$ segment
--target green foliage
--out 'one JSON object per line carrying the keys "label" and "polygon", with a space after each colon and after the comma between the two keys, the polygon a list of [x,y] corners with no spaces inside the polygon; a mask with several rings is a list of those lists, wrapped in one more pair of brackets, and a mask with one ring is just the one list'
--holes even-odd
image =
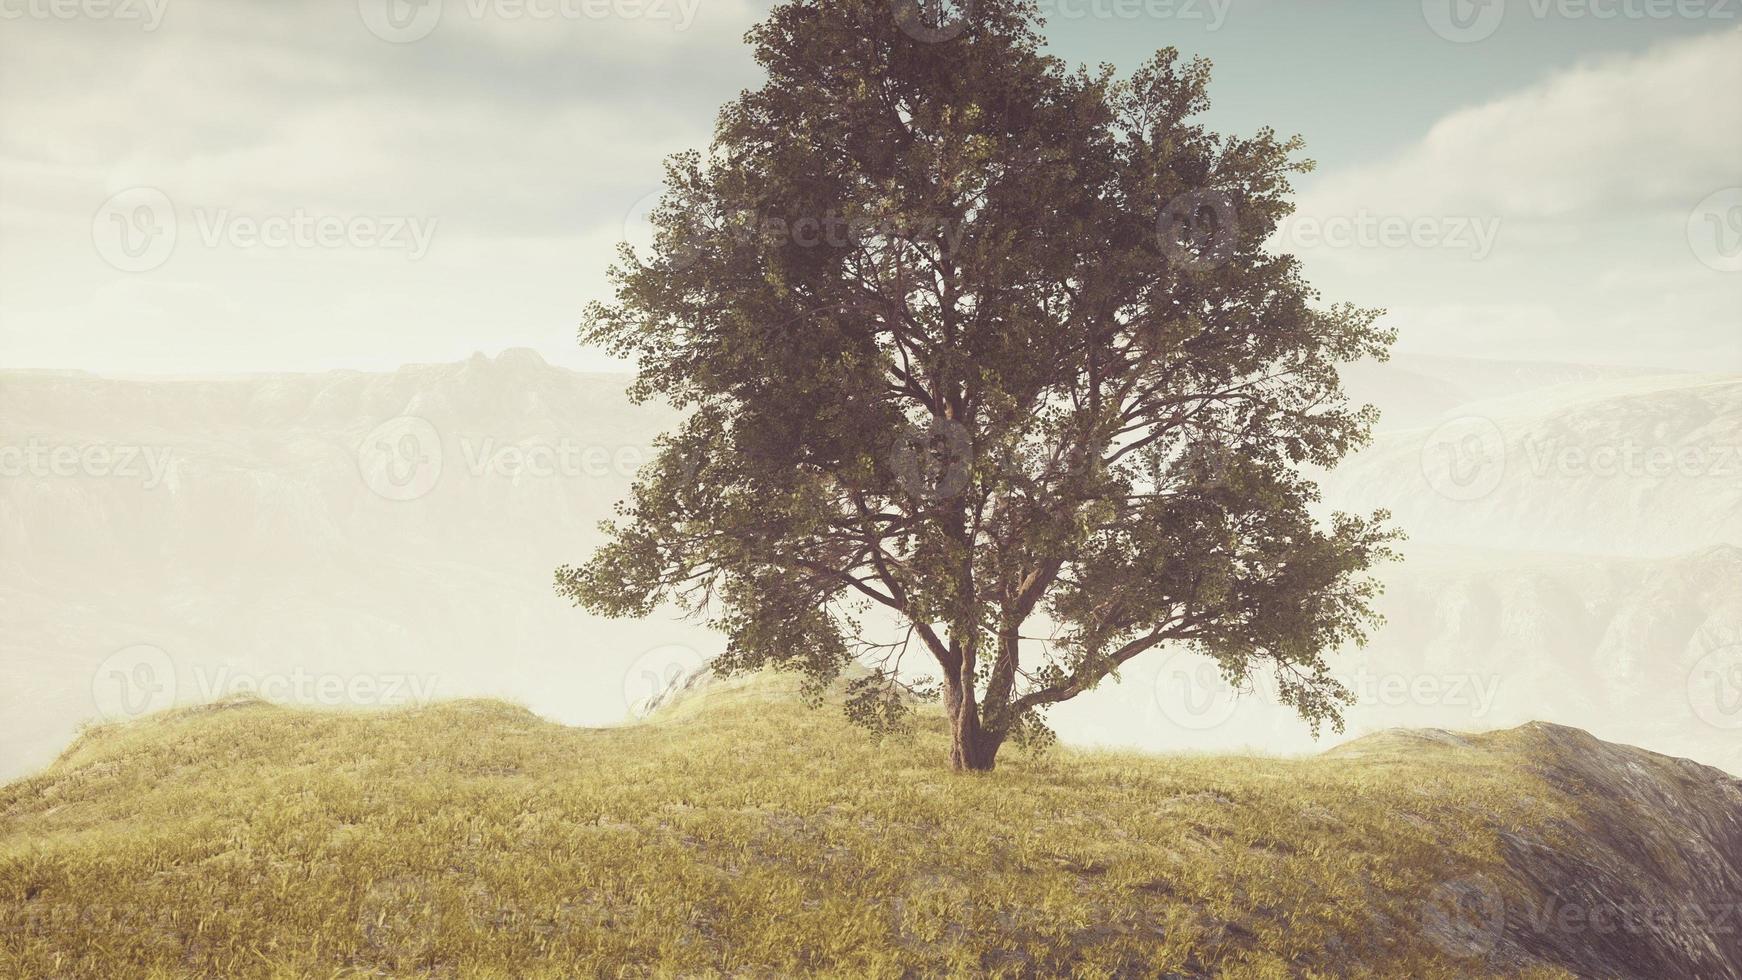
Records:
{"label": "green foliage", "polygon": [[[638,364],[635,397],[664,399],[690,411],[609,529],[611,541],[582,566],[558,569],[558,590],[601,614],[639,616],[665,601],[712,620],[728,637],[725,671],[780,664],[826,682],[856,657],[893,678],[910,644],[870,647],[854,623],[867,605],[899,618],[942,679],[945,706],[959,726],[957,764],[986,769],[1004,739],[1037,734],[1043,709],[1093,687],[1130,659],[1163,644],[1192,644],[1236,679],[1266,668],[1309,724],[1336,723],[1350,695],[1327,672],[1325,653],[1362,640],[1372,624],[1370,566],[1391,556],[1384,514],[1314,520],[1317,489],[1302,469],[1329,466],[1365,443],[1375,412],[1346,402],[1337,366],[1385,353],[1392,338],[1369,309],[1320,305],[1294,259],[1263,247],[1289,209],[1290,176],[1308,169],[1297,139],[1215,135],[1193,120],[1207,105],[1208,63],[1164,50],[1128,78],[1067,67],[1040,52],[1033,6],[1008,0],[980,1],[946,40],[893,16],[886,0],[793,0],[748,35],[768,82],[724,107],[710,151],[672,157],[653,256],[622,255],[614,301],[590,308],[582,337]],[[868,707],[855,716],[877,725],[900,714]]]}

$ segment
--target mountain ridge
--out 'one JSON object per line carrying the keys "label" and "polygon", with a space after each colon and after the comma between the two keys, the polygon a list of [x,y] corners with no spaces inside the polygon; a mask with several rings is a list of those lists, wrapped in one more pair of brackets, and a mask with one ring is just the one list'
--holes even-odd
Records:
{"label": "mountain ridge", "polygon": [[[0,372],[0,448],[75,449],[88,472],[57,474],[46,454],[0,481],[0,777],[46,763],[81,719],[110,714],[130,691],[111,689],[118,658],[143,645],[174,673],[179,697],[226,690],[233,678],[275,683],[302,669],[341,681],[433,676],[438,694],[516,696],[571,724],[621,719],[648,695],[643,679],[691,667],[719,649],[719,636],[675,620],[611,621],[570,608],[549,587],[552,568],[582,558],[677,414],[664,405],[631,405],[623,390],[629,375],[579,373],[524,350],[382,372],[349,371],[170,382]],[[1326,480],[1327,507],[1389,506],[1412,537],[1405,562],[1384,568],[1386,625],[1366,651],[1340,651],[1331,663],[1379,695],[1401,683],[1405,697],[1380,697],[1349,714],[1352,733],[1407,724],[1489,729],[1541,716],[1736,769],[1742,764],[1727,715],[1703,721],[1688,703],[1688,673],[1709,651],[1705,637],[1742,634],[1742,584],[1721,523],[1691,516],[1722,513],[1730,489],[1714,478],[1660,488],[1611,480],[1589,512],[1569,515],[1566,487],[1532,481],[1526,464],[1509,469],[1522,478],[1473,503],[1444,499],[1423,479],[1419,442],[1376,464],[1358,457]],[[1165,748],[1302,752],[1316,749],[1290,711],[1241,705],[1225,720],[1181,715],[1167,685],[1200,676],[1173,660],[1132,663],[1121,681],[1058,709],[1055,726],[1066,740]],[[1612,370],[1537,366],[1494,373],[1486,364],[1399,361],[1414,372],[1439,372],[1457,392],[1479,385],[1572,391]],[[1668,556],[1569,553],[1555,522],[1620,541],[1671,536],[1691,547]],[[1681,396],[1605,422],[1616,439],[1693,407]],[[139,447],[130,478],[104,450]],[[1415,387],[1407,376],[1390,387],[1402,399]],[[1644,491],[1667,506],[1639,511]],[[1428,699],[1409,694],[1417,680],[1432,688]],[[1520,533],[1485,534],[1488,521]],[[1218,705],[1219,690],[1193,692]]]}

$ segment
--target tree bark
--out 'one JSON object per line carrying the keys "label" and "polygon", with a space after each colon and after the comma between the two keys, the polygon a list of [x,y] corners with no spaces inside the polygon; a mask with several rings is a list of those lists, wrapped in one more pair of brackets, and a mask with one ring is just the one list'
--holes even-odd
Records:
{"label": "tree bark", "polygon": [[990,771],[994,769],[996,756],[1003,740],[1002,736],[982,726],[971,690],[957,683],[946,684],[946,701],[951,733],[950,759],[952,768],[957,771]]}

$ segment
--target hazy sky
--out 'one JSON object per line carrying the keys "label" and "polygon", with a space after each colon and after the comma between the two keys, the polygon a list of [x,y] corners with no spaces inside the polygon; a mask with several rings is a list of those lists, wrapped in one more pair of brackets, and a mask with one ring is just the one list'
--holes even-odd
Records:
{"label": "hazy sky", "polygon": [[[523,345],[577,368],[604,365],[573,340],[582,307],[602,294],[614,243],[635,233],[667,152],[705,145],[717,106],[758,77],[741,36],[767,6],[741,0],[175,0],[0,0],[0,365],[141,373],[386,367]],[[1213,124],[1241,133],[1263,125],[1303,134],[1321,169],[1300,183],[1302,214],[1279,246],[1300,252],[1327,296],[1388,308],[1408,350],[1742,371],[1742,0],[1366,0],[1046,0],[1053,50],[1068,60],[1132,65],[1165,44],[1215,59]]]}

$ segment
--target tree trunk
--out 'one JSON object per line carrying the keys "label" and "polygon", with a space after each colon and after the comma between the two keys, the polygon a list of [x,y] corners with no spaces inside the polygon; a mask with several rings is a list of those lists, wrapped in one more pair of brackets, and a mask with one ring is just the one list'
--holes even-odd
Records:
{"label": "tree trunk", "polygon": [[957,732],[952,743],[951,754],[952,768],[958,771],[992,771],[995,767],[995,761],[1001,740],[975,726],[977,731],[969,735]]}
{"label": "tree trunk", "polygon": [[946,699],[952,739],[950,758],[952,768],[957,771],[990,771],[994,769],[996,756],[1003,739],[999,734],[987,730],[981,725],[977,708],[970,690],[951,684],[946,686]]}

